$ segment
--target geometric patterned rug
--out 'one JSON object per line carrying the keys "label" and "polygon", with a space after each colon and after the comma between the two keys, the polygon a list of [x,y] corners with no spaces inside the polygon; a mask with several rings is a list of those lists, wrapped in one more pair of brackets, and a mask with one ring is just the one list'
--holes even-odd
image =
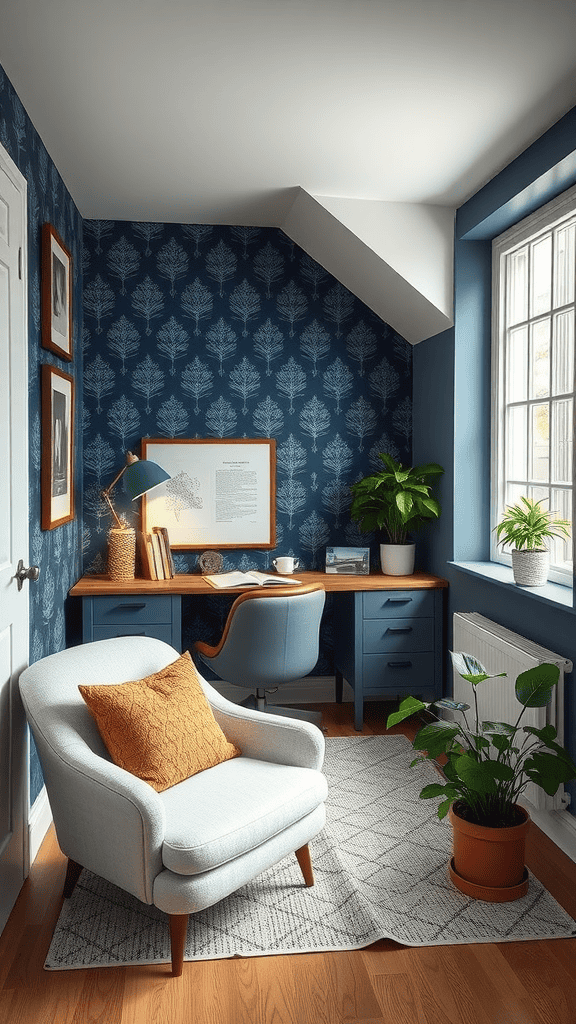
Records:
{"label": "geometric patterned rug", "polygon": [[[531,874],[527,895],[513,903],[493,904],[473,900],[460,893],[449,880],[447,866],[451,851],[450,824],[438,821],[435,800],[420,800],[418,795],[425,782],[437,780],[435,769],[426,763],[410,768],[414,750],[404,736],[327,737],[324,769],[329,785],[326,829],[310,843],[316,885],[306,889],[295,857],[288,858],[218,904],[190,917],[185,960],[199,960],[362,948],[384,937],[408,946],[494,942],[575,936],[576,923]],[[169,931],[165,915],[85,870],[81,875],[71,898],[64,902],[44,968],[54,970],[170,962]]]}

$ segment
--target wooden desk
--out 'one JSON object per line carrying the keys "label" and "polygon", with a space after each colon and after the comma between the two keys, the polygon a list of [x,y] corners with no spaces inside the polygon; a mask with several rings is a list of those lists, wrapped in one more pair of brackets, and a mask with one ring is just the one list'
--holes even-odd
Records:
{"label": "wooden desk", "polygon": [[[384,576],[380,573],[351,576],[308,571],[295,574],[302,582],[322,582],[327,593],[337,595],[334,604],[334,657],[337,701],[341,703],[344,677],[354,690],[355,728],[362,729],[364,699],[376,696],[394,697],[409,693],[431,699],[442,694],[442,590],[448,585],[446,580],[421,572],[405,577]],[[124,635],[150,635],[166,641],[181,651],[181,596],[190,595],[239,594],[244,588],[216,590],[199,574],[178,574],[173,579],[157,581],[138,579],[119,582],[104,576],[83,576],[70,590],[70,596],[82,598],[84,642]]]}

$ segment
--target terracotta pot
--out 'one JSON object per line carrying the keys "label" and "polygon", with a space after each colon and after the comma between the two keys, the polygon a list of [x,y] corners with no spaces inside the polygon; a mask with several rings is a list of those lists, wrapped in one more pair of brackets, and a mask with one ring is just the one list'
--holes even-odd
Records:
{"label": "terracotta pot", "polygon": [[525,865],[525,840],[530,824],[529,814],[522,807],[518,808],[524,820],[518,825],[502,828],[494,828],[471,823],[458,816],[453,807],[448,811],[453,830],[453,856],[450,866],[450,876],[456,887],[468,895],[491,902],[507,902],[524,896],[528,888],[528,874]]}

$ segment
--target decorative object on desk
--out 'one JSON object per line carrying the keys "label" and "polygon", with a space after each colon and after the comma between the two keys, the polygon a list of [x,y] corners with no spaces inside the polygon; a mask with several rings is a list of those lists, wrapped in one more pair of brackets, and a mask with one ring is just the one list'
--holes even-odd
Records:
{"label": "decorative object on desk", "polygon": [[208,575],[204,577],[209,584],[217,589],[227,589],[239,587],[261,587],[285,585],[299,585],[303,581],[290,577],[284,577],[277,575],[268,575],[256,570],[252,570],[245,573],[240,571],[233,571],[225,573],[221,573],[214,576]]}
{"label": "decorative object on desk", "polygon": [[130,527],[125,517],[121,515],[118,520],[119,526],[110,528],[108,534],[108,548],[107,569],[110,579],[117,581],[135,578],[135,564],[136,534],[134,529]]}
{"label": "decorative object on desk", "polygon": [[370,553],[369,548],[347,547],[326,547],[326,562],[325,571],[329,574],[348,574],[365,575],[369,574],[370,566]]}
{"label": "decorative object on desk", "polygon": [[72,256],[55,229],[50,223],[45,223],[42,228],[41,326],[42,347],[52,351],[62,359],[68,361],[72,360],[73,333],[72,328]]}
{"label": "decorative object on desk", "polygon": [[208,544],[218,548],[268,549],[275,547],[276,497],[275,479],[276,469],[276,441],[269,438],[212,438],[202,439],[142,438],[142,456],[160,461],[170,474],[171,480],[151,497],[144,497],[142,512],[143,531],[149,532],[154,525],[166,525],[169,531],[173,549],[204,549]]}
{"label": "decorative object on desk", "polygon": [[213,551],[205,551],[198,557],[198,564],[202,575],[219,573],[223,571],[224,561],[222,556],[219,552]]}
{"label": "decorative object on desk", "polygon": [[74,519],[74,465],[73,461],[74,439],[74,381],[72,377],[51,365],[46,364],[42,366],[41,383],[42,447],[41,480],[41,527],[45,530],[50,530]]}
{"label": "decorative object on desk", "polygon": [[538,501],[521,495],[520,503],[506,507],[499,523],[495,528],[499,544],[510,546],[514,581],[517,585],[531,587],[542,586],[547,582],[549,570],[550,556],[549,549],[544,545],[547,539],[570,537],[570,524],[568,520],[555,518],[555,512],[541,508],[543,498]]}
{"label": "decorative object on desk", "polygon": [[[436,772],[429,762],[410,769],[411,745],[403,735],[327,737],[324,770],[328,781],[327,824],[310,845],[314,861],[315,887],[299,886],[298,865],[289,856],[210,908],[195,915],[188,932],[185,961],[306,953],[363,948],[383,938],[408,946],[427,947],[571,937],[576,923],[534,876],[530,876],[530,892],[518,903],[487,908],[454,889],[444,868],[450,852],[450,830],[446,821],[439,824],[430,807],[417,796],[421,787],[435,778]],[[64,899],[44,967],[51,971],[170,962],[170,944],[164,914],[84,869],[70,899]]]}
{"label": "decorative object on desk", "polygon": [[361,531],[384,531],[389,542],[380,544],[381,569],[385,575],[411,575],[414,570],[415,546],[407,540],[409,532],[418,529],[428,521],[438,518],[441,513],[440,504],[431,494],[432,481],[444,472],[442,467],[434,462],[417,467],[407,468],[386,453],[379,453],[384,469],[351,485],[352,496],[351,519],[359,522]]}
{"label": "decorative object on desk", "polygon": [[293,573],[295,569],[299,567],[299,559],[291,556],[280,556],[272,560],[272,563],[278,573],[283,574],[289,574]]}
{"label": "decorative object on desk", "polygon": [[457,888],[472,897],[491,902],[509,902],[524,896],[528,887],[528,876],[524,861],[524,843],[530,820],[528,812],[516,802],[530,781],[552,796],[561,784],[576,778],[576,766],[565,749],[556,742],[556,730],[550,723],[541,728],[518,725],[526,708],[546,707],[552,699],[552,690],[559,678],[559,667],[552,664],[538,665],[518,675],[514,688],[521,708],[514,725],[501,722],[480,721],[476,687],[485,680],[503,676],[507,673],[489,673],[473,656],[460,652],[450,652],[454,668],[472,687],[474,702],[474,723],[471,729],[466,716],[470,705],[443,700],[428,704],[409,696],[402,702],[399,710],[388,717],[387,728],[418,712],[442,708],[460,713],[465,724],[441,720],[425,725],[414,738],[413,745],[420,755],[411,764],[444,755],[448,761],[439,767],[447,782],[427,785],[420,793],[421,799],[444,797],[437,809],[440,820],[450,811],[454,842],[449,874]]}
{"label": "decorative object on desk", "polygon": [[134,579],[136,538],[134,529],[129,526],[125,518],[118,516],[111,500],[111,492],[122,476],[125,486],[131,498],[135,500],[153,488],[169,479],[169,474],[156,463],[150,460],[140,459],[128,450],[125,464],[109,486],[101,492],[101,497],[107,502],[116,523],[109,532],[108,572],[112,580]]}

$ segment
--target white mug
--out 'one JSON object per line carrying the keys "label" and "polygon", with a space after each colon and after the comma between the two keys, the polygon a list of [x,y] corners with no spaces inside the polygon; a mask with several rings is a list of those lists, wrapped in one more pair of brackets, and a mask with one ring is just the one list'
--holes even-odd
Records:
{"label": "white mug", "polygon": [[285,556],[274,558],[272,562],[277,572],[283,575],[292,574],[299,564],[299,560],[296,558]]}

